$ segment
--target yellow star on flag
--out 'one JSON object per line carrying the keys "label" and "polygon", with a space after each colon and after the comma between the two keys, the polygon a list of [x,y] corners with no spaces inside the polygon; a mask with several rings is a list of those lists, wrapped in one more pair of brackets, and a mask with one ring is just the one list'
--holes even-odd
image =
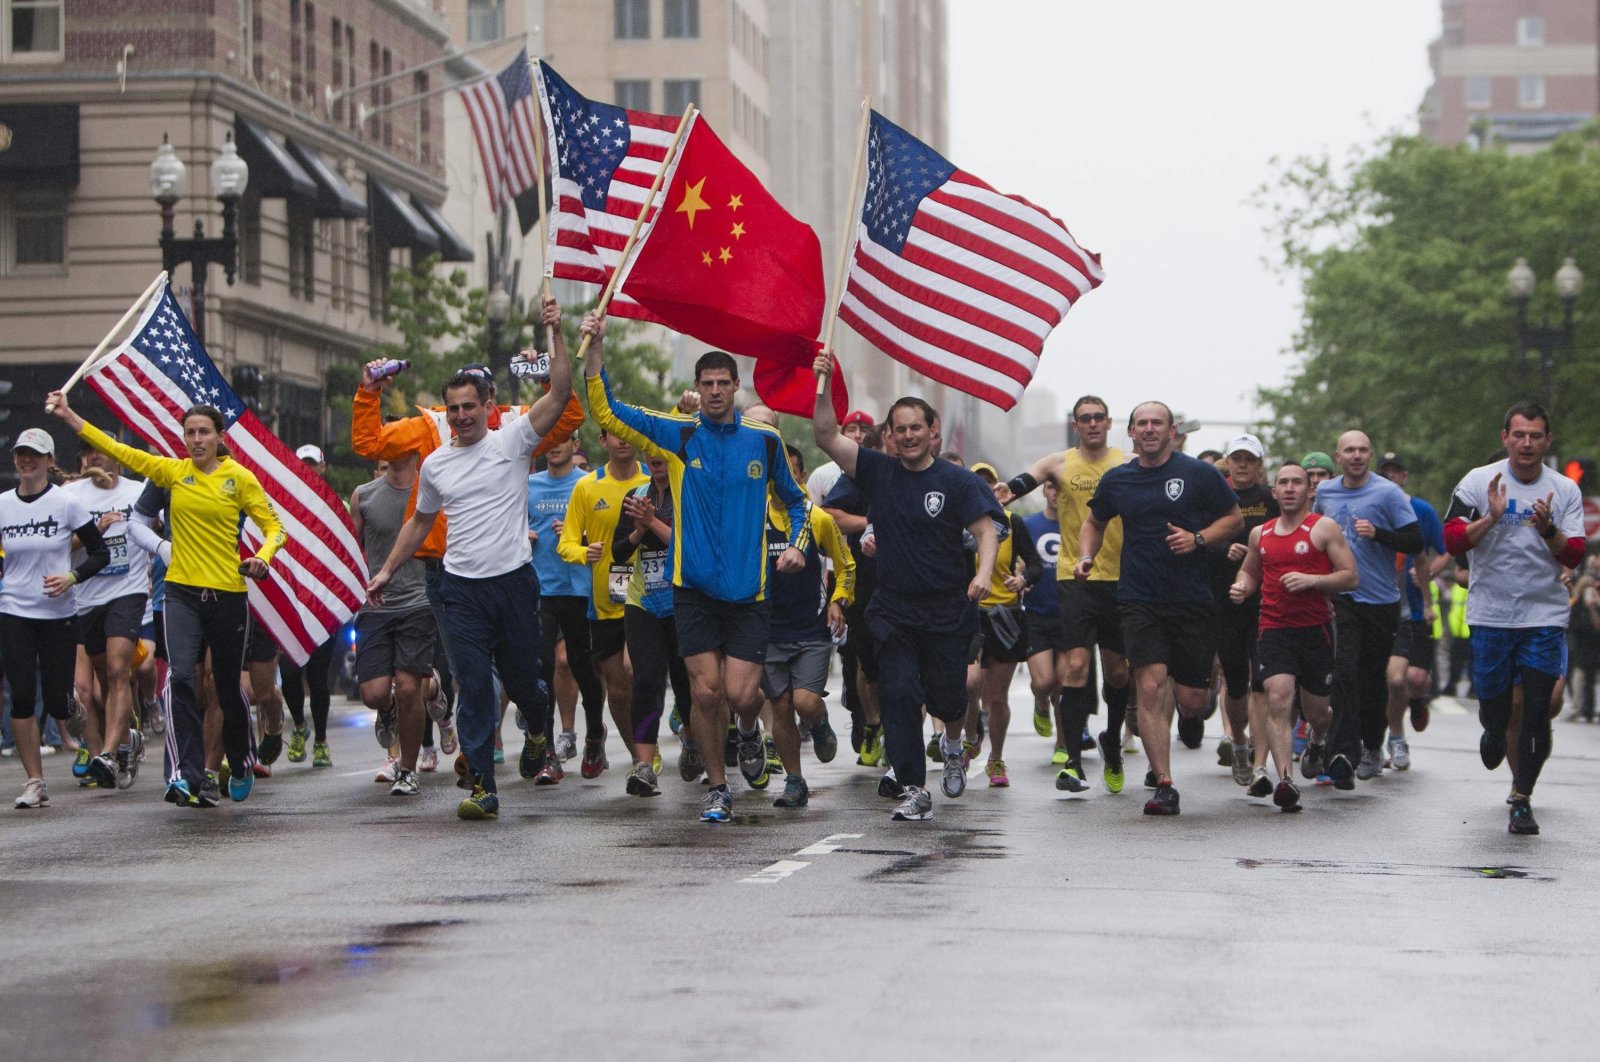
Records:
{"label": "yellow star on flag", "polygon": [[697,212],[710,208],[708,203],[703,199],[701,194],[706,178],[702,177],[699,182],[692,185],[685,184],[684,196],[676,212],[686,214],[689,226],[692,230]]}
{"label": "yellow star on flag", "polygon": [[742,196],[738,195],[733,195],[728,202],[728,207],[732,210],[737,210],[743,205],[742,200]]}
{"label": "yellow star on flag", "polygon": [[702,252],[702,260],[704,264],[708,266],[712,265],[713,259],[709,251],[705,252]]}
{"label": "yellow star on flag", "polygon": [[742,237],[745,233],[745,229],[742,223],[735,223],[732,228],[731,234],[735,239]]}
{"label": "yellow star on flag", "polygon": [[732,255],[729,247],[722,247],[718,258],[725,264],[731,261]]}

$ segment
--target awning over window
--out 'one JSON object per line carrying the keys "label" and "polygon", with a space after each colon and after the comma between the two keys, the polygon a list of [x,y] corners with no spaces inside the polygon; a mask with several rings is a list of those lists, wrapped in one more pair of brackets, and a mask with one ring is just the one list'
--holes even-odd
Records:
{"label": "awning over window", "polygon": [[440,249],[440,236],[433,226],[404,199],[369,173],[367,181],[371,222],[379,243],[390,248],[406,247],[418,253],[430,253]]}
{"label": "awning over window", "polygon": [[241,116],[235,116],[235,137],[239,154],[250,167],[248,186],[264,198],[293,198],[314,199],[317,193],[317,185],[296,160],[261,127]]}
{"label": "awning over window", "polygon": [[441,259],[446,262],[468,262],[473,260],[474,256],[472,248],[443,217],[437,208],[413,195],[411,201],[416,210],[428,221],[438,234]]}
{"label": "awning over window", "polygon": [[11,182],[46,183],[76,186],[79,179],[79,108],[77,104],[0,104],[0,180]]}
{"label": "awning over window", "polygon": [[312,210],[313,216],[327,218],[363,218],[367,216],[367,206],[338,172],[315,150],[289,138],[287,142],[288,152],[314,181],[317,187]]}

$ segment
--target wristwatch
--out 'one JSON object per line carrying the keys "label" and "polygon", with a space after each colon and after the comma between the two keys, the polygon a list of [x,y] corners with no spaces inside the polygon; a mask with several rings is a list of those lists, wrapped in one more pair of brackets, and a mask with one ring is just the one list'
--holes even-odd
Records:
{"label": "wristwatch", "polygon": [[1195,532],[1193,535],[1195,548],[1198,550],[1204,548],[1205,544],[1205,540],[1203,532]]}

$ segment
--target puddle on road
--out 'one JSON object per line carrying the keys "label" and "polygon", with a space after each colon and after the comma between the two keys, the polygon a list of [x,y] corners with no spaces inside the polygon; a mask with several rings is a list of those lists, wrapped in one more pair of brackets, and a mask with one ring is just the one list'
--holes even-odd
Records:
{"label": "puddle on road", "polygon": [[1464,876],[1491,879],[1517,879],[1541,882],[1553,882],[1555,877],[1515,866],[1484,867],[1377,862],[1351,862],[1326,860],[1252,859],[1243,857],[1235,862],[1242,869],[1263,869],[1286,870],[1313,873],[1371,876],[1438,877],[1453,878]]}

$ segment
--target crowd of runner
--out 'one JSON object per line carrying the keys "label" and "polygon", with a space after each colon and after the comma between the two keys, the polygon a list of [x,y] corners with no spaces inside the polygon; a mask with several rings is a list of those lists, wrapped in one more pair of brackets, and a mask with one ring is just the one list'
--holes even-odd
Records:
{"label": "crowd of runner", "polygon": [[[505,714],[514,707],[517,774],[539,786],[560,785],[572,759],[590,780],[606,773],[611,726],[630,757],[623,789],[642,799],[662,793],[663,724],[676,736],[676,773],[701,794],[702,821],[731,820],[730,770],[786,810],[808,806],[807,761],[832,762],[841,746],[824,700],[836,653],[855,764],[874,773],[899,822],[931,819],[930,760],[945,798],[960,798],[975,760],[989,787],[1006,788],[1013,676],[1026,666],[1035,732],[1055,739],[1056,790],[1086,792],[1092,753],[1105,791],[1123,792],[1125,756],[1143,748],[1147,815],[1179,815],[1170,737],[1197,749],[1213,715],[1222,731],[1218,762],[1250,796],[1298,812],[1304,783],[1344,790],[1412,765],[1407,733],[1427,728],[1433,696],[1465,678],[1478,701],[1484,766],[1510,765],[1510,832],[1538,833],[1530,804],[1564,695],[1570,634],[1582,675],[1576,711],[1592,719],[1600,605],[1576,485],[1547,466],[1552,420],[1536,403],[1513,404],[1499,429],[1503,457],[1463,475],[1444,514],[1405,492],[1407,464],[1354,429],[1331,438],[1332,451],[1270,461],[1258,438],[1242,433],[1221,451],[1190,456],[1171,408],[1151,400],[1121,416],[1090,394],[1071,408],[1072,445],[1012,475],[943,450],[939,412],[916,396],[843,419],[819,396],[812,433],[830,463],[810,471],[764,405],[738,406],[738,364],[720,351],[704,355],[678,408],[660,413],[620,402],[604,373],[604,319],[588,315],[580,402],[552,299],[541,313],[553,339],[544,393],[529,406],[499,406],[488,367],[468,364],[443,384],[443,407],[385,419],[381,399],[390,377],[374,362],[353,397],[352,448],[378,470],[349,497],[349,513],[373,575],[355,626],[354,682],[384,753],[374,776],[402,798],[451,755],[465,820],[497,817]],[[81,443],[76,476],[57,469],[55,437],[33,427],[12,445],[19,486],[0,496],[0,646],[15,753],[27,775],[17,809],[49,806],[42,753],[58,743],[74,749],[73,781],[112,792],[135,784],[149,732],[164,734],[164,798],[186,808],[245,800],[280,759],[328,767],[331,641],[298,668],[249,617],[245,580],[265,576],[285,534],[258,481],[227,454],[218,411],[198,405],[184,415],[184,458],[158,457],[113,440],[52,393],[47,404]],[[591,469],[574,435],[588,415],[605,451]],[[1024,517],[1008,507],[1038,489],[1045,508]],[[1436,647],[1449,631],[1449,674],[1436,676]],[[260,549],[240,554],[245,519],[259,530]],[[323,453],[309,445],[296,455],[321,473]]]}

